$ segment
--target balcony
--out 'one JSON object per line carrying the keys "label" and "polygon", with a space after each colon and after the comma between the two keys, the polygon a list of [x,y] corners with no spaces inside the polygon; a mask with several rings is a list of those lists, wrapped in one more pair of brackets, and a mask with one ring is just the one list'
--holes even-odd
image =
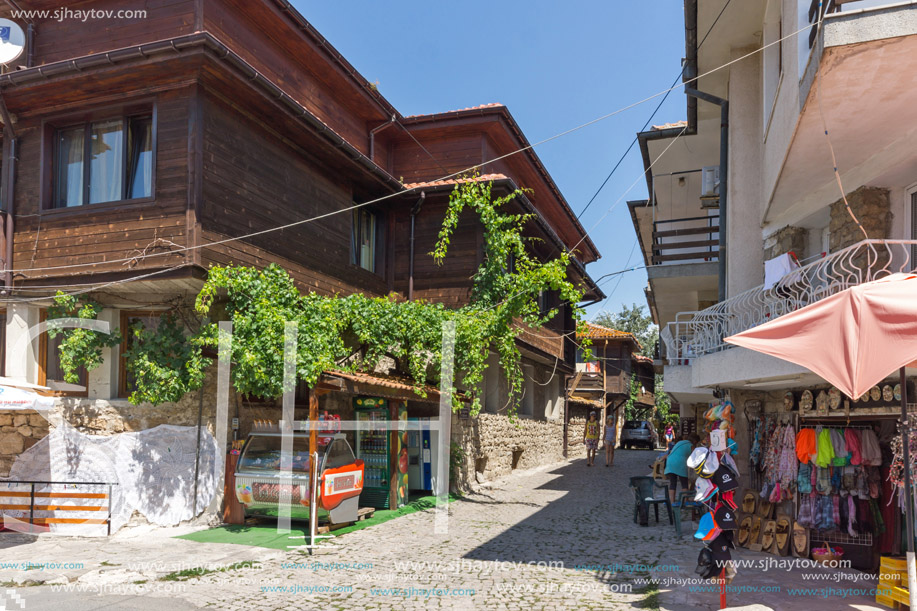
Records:
{"label": "balcony", "polygon": [[679,313],[674,321],[664,327],[660,335],[664,349],[663,357],[669,365],[686,365],[698,357],[732,348],[724,339],[862,283],[880,279],[894,273],[914,271],[917,266],[917,240],[865,240],[790,272],[769,290],[762,285],[739,294],[701,311]]}
{"label": "balcony", "polygon": [[653,222],[653,237],[652,264],[656,265],[676,262],[680,263],[716,261],[718,254],[718,245],[719,219],[718,215],[710,215],[676,219],[658,220]]}

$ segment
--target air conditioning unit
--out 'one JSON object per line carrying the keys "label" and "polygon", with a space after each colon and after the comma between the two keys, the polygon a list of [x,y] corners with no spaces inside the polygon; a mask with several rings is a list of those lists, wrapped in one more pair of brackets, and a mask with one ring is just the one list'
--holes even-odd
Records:
{"label": "air conditioning unit", "polygon": [[720,183],[719,172],[719,166],[709,166],[702,168],[701,198],[713,198],[718,197],[719,193],[718,192]]}

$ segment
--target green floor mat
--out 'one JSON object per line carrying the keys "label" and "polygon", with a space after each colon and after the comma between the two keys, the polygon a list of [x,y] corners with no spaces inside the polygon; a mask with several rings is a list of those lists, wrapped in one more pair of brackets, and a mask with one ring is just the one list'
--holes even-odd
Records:
{"label": "green floor mat", "polygon": [[[286,550],[290,546],[303,544],[308,534],[308,523],[295,521],[291,525],[291,534],[279,534],[275,523],[265,518],[260,524],[246,525],[226,525],[177,537],[183,539],[206,543],[224,543],[262,547],[272,549]],[[415,512],[434,508],[436,497],[431,495],[412,499],[410,503],[398,509],[390,510],[376,510],[372,517],[333,531],[329,534],[337,536],[377,525],[395,518]],[[449,494],[449,503],[461,497]]]}

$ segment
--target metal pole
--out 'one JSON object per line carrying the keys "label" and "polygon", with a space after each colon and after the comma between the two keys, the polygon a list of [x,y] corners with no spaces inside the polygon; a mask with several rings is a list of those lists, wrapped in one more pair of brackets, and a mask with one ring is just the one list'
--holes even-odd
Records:
{"label": "metal pole", "polygon": [[909,448],[910,434],[907,406],[908,401],[907,394],[907,383],[905,367],[902,366],[899,371],[901,393],[902,449],[904,469],[905,518],[906,524],[907,550],[906,554],[910,607],[916,609],[917,601],[917,563],[915,563],[914,534],[912,495],[911,485]]}
{"label": "metal pole", "polygon": [[318,485],[318,455],[317,451],[311,455],[312,461],[311,491],[310,508],[310,555],[314,549],[317,533],[318,493],[317,495]]}

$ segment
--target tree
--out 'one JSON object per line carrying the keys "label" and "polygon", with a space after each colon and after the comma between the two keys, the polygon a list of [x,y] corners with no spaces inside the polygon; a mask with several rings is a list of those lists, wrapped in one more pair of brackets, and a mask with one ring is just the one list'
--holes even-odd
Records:
{"label": "tree", "polygon": [[[641,347],[640,353],[653,358],[659,338],[658,327],[649,315],[645,313],[645,307],[633,303],[630,307],[624,305],[619,313],[601,313],[594,318],[593,322],[598,325],[632,333],[640,343]],[[662,421],[666,421],[672,418],[671,405],[668,395],[664,390],[664,380],[662,375],[656,374],[655,379],[655,395],[656,415]],[[629,419],[635,419],[641,416],[634,407],[634,401],[638,387],[633,378],[631,386],[631,394],[625,406],[625,417]]]}
{"label": "tree", "polygon": [[655,347],[658,340],[658,328],[649,315],[645,313],[645,306],[633,304],[629,307],[624,305],[619,313],[610,313],[602,312],[594,318],[593,322],[598,325],[618,330],[632,333],[637,339],[641,346],[641,354],[652,357],[655,351]]}

